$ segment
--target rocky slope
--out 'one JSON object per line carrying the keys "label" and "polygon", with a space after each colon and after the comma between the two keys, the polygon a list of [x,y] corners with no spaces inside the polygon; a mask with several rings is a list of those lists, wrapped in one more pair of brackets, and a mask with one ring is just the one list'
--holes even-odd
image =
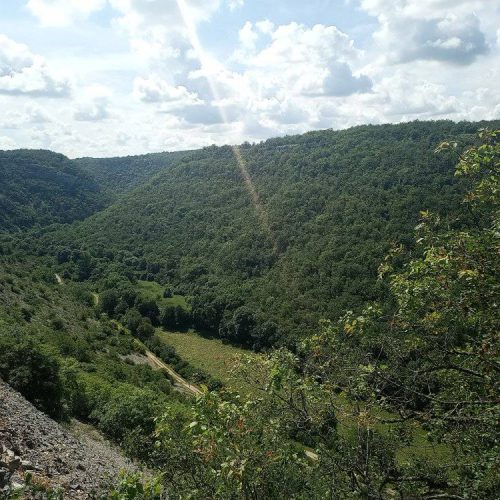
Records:
{"label": "rocky slope", "polygon": [[104,440],[83,436],[78,437],[42,413],[9,386],[0,380],[0,498],[7,498],[8,491],[24,485],[27,471],[36,483],[52,488],[64,490],[64,498],[73,499],[88,498],[101,492],[115,480],[121,470],[134,471],[136,466],[122,456],[119,451]]}

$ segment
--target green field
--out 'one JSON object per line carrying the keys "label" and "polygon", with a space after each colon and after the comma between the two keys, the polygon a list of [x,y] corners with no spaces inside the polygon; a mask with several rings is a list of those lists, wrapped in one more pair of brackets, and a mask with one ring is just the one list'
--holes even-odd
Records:
{"label": "green field", "polygon": [[[157,335],[167,343],[175,348],[180,357],[194,366],[202,369],[212,376],[219,379],[229,388],[236,390],[243,396],[248,395],[255,396],[256,391],[249,381],[230,372],[241,355],[257,356],[257,354],[226,344],[218,339],[207,339],[194,332],[184,333],[157,330]],[[433,444],[426,439],[426,433],[421,429],[417,427],[413,430],[413,437],[409,445],[398,450],[398,460],[405,461],[411,456],[419,456],[433,463],[438,463],[449,458],[450,451],[445,445]],[[340,432],[345,435],[355,432],[355,428],[349,421],[349,416],[352,410],[349,403],[339,396],[337,403],[341,409],[339,416]],[[385,434],[390,432],[392,425],[377,423],[377,429]],[[380,418],[388,418],[392,416],[386,412],[381,411],[376,414]]]}
{"label": "green field", "polygon": [[181,295],[174,295],[169,298],[164,298],[163,294],[166,287],[163,286],[156,282],[152,281],[138,281],[138,290],[142,296],[149,299],[153,299],[157,301],[159,306],[174,305],[172,306],[178,305],[182,307],[187,310],[189,310],[189,306],[187,302],[185,297]]}
{"label": "green field", "polygon": [[168,344],[174,347],[181,358],[196,367],[202,369],[212,376],[222,381],[226,386],[239,392],[243,395],[252,393],[252,386],[248,381],[231,373],[232,369],[242,355],[257,356],[257,354],[226,344],[218,339],[207,339],[194,332],[185,333],[169,332],[158,330],[157,335]]}

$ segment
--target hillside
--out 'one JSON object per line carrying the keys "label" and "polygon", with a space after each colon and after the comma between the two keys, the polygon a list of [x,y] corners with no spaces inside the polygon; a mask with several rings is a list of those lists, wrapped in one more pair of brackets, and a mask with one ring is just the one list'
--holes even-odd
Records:
{"label": "hillside", "polygon": [[44,226],[56,223],[68,223],[85,218],[106,206],[108,199],[99,186],[92,178],[63,155],[41,150],[0,151],[0,231],[8,231],[12,232],[38,226]]}
{"label": "hillside", "polygon": [[[72,249],[86,252],[90,275],[95,279],[104,278],[112,261],[114,272],[157,281],[191,297],[194,320],[199,329],[212,331],[235,342],[256,346],[269,345],[314,329],[321,318],[335,319],[347,309],[357,309],[370,300],[388,301],[387,287],[377,280],[377,268],[392,244],[404,244],[411,251],[413,230],[423,209],[443,214],[453,226],[458,216],[466,216],[461,200],[466,186],[454,176],[455,155],[448,153],[436,154],[434,150],[440,141],[453,137],[463,143],[472,143],[476,130],[486,124],[440,121],[377,126],[362,126],[343,131],[324,131],[267,141],[257,145],[242,145],[239,151],[257,194],[249,192],[231,147],[210,147],[189,155],[93,218],[89,219],[73,230],[50,235],[42,243],[54,253]],[[67,263],[65,268],[71,275],[75,264]]]}
{"label": "hillside", "polygon": [[[136,472],[137,468],[114,447],[102,439],[93,439],[87,436],[78,437],[39,411],[18,393],[12,389],[0,379],[0,462],[9,464],[7,468],[0,464],[0,496],[14,485],[21,486],[26,484],[26,473],[31,474],[36,484],[44,484],[51,489],[64,491],[66,498],[85,499],[108,490],[116,481],[120,471]],[[33,498],[27,495],[23,498]]]}
{"label": "hillside", "polygon": [[[0,462],[0,494],[9,498],[60,498],[50,487],[64,487],[67,498],[89,497],[103,476],[126,464],[112,446],[80,443],[46,415],[66,426],[77,419],[84,434],[99,432],[149,469],[147,474],[124,475],[100,497],[112,500],[136,498],[364,498],[377,491],[376,498],[494,498],[498,488],[498,275],[500,131],[472,132],[485,124],[414,123],[404,125],[356,128],[340,132],[324,131],[233,148],[208,148],[192,154],[84,221],[0,236]],[[225,340],[252,348],[282,347],[247,356]]]}
{"label": "hillside", "polygon": [[184,152],[158,153],[153,153],[144,155],[109,158],[81,158],[73,160],[74,164],[91,175],[99,184],[104,189],[113,194],[117,194],[128,191],[142,184],[164,168],[176,164],[183,158],[191,152]]}

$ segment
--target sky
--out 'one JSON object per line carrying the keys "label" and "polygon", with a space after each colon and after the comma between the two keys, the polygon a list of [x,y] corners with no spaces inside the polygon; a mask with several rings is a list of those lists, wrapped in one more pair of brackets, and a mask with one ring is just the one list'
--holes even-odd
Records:
{"label": "sky", "polygon": [[473,120],[500,119],[500,0],[0,0],[0,149],[29,148],[50,149],[74,157],[120,156],[197,148],[213,144],[236,144],[320,129],[340,129],[360,124],[436,119]]}

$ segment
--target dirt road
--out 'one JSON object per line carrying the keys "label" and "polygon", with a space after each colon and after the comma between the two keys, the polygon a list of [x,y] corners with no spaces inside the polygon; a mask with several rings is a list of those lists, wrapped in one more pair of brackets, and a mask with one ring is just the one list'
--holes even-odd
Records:
{"label": "dirt road", "polygon": [[176,384],[186,392],[193,395],[198,395],[202,394],[201,390],[197,386],[193,385],[188,382],[170,367],[149,350],[146,350],[146,355],[151,364],[160,369],[166,371]]}

